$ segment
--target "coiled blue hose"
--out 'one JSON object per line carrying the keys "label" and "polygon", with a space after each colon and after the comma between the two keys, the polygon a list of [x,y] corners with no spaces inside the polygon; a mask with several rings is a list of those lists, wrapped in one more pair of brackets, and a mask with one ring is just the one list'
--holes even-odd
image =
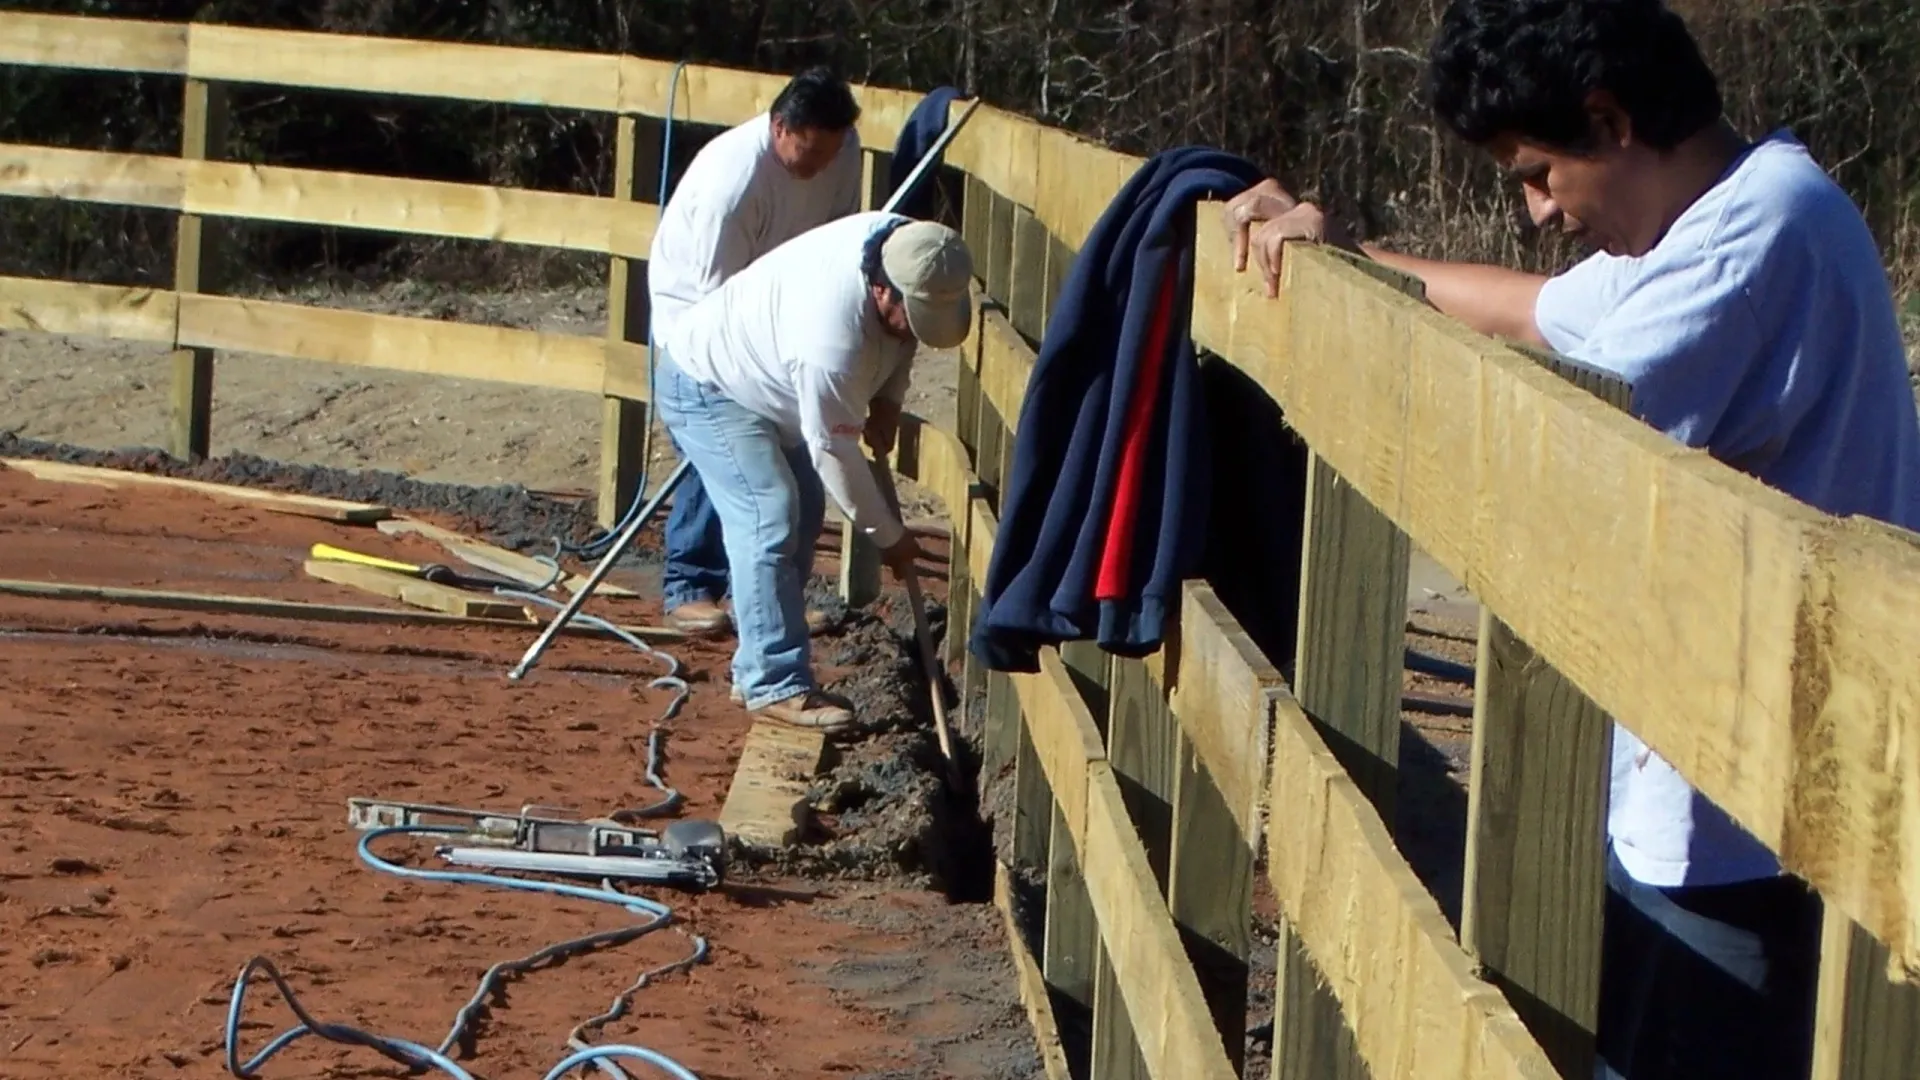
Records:
{"label": "coiled blue hose", "polygon": [[[607,883],[600,888],[474,872],[432,870],[400,865],[373,853],[372,843],[393,834],[443,835],[464,833],[462,826],[398,826],[368,830],[357,845],[361,859],[374,870],[403,877],[538,892],[611,904],[649,918],[638,925],[606,931],[550,946],[519,960],[503,962],[489,969],[438,1048],[318,1020],[306,1010],[278,970],[266,957],[251,958],[236,978],[227,1015],[225,1045],[227,1070],[242,1080],[255,1078],[264,1064],[294,1042],[310,1035],[334,1042],[370,1048],[411,1069],[435,1068],[454,1080],[475,1080],[446,1053],[459,1042],[504,975],[521,973],[552,959],[590,949],[623,943],[667,925],[672,918],[671,908],[649,899],[620,892]],[[266,974],[299,1022],[270,1040],[262,1050],[243,1062],[239,1058],[239,1035],[248,986],[257,971]],[[545,1080],[554,1080],[580,1065],[595,1063],[615,1078],[626,1075],[610,1062],[618,1057],[645,1061],[676,1080],[700,1080],[696,1075],[663,1054],[636,1046],[581,1047],[547,1074]],[[621,1015],[631,994],[657,976],[704,961],[708,943],[696,935],[694,952],[683,960],[649,971],[618,997],[610,1011],[577,1027],[569,1042],[577,1045],[581,1031]]]}
{"label": "coiled blue hose", "polygon": [[[600,558],[610,547],[615,537],[627,527],[645,504],[650,477],[651,452],[643,452],[633,501],[615,525],[578,545],[560,542],[562,548],[570,554],[590,560]],[[663,130],[663,144],[656,206],[663,209],[667,203],[678,85],[682,70],[690,62],[684,59],[677,62],[670,75],[668,100]],[[655,356],[656,344],[652,319],[648,320],[648,403],[654,402]],[[650,428],[653,421],[649,415],[648,423]]]}

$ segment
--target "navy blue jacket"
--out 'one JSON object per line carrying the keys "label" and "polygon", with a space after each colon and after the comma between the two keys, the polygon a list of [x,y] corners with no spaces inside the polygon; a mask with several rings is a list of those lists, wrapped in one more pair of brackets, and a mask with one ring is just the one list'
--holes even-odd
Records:
{"label": "navy blue jacket", "polygon": [[1211,462],[1195,351],[1189,335],[1196,202],[1230,198],[1263,179],[1260,171],[1244,159],[1208,148],[1182,147],[1159,153],[1137,171],[1102,215],[1076,258],[1055,303],[1020,412],[1007,487],[1001,494],[999,529],[969,647],[991,670],[1036,672],[1040,647],[1091,638],[1116,655],[1141,657],[1158,649],[1170,611],[1177,614],[1181,581],[1195,572],[1205,545]]}
{"label": "navy blue jacket", "polygon": [[[963,92],[953,87],[940,87],[926,95],[916,106],[898,136],[889,168],[890,190],[897,191],[920,160],[945,131],[952,102],[964,96]],[[942,163],[944,153],[919,179],[914,189],[896,208],[896,212],[917,219],[928,219],[936,210],[934,180]]]}

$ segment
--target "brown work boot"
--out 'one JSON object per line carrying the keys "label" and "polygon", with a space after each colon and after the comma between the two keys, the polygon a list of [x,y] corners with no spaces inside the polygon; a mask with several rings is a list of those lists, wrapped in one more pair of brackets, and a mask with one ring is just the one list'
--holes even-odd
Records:
{"label": "brown work boot", "polygon": [[798,729],[821,732],[829,735],[839,733],[853,726],[855,720],[852,710],[829,696],[818,691],[814,691],[786,699],[753,712],[755,717]]}
{"label": "brown work boot", "polygon": [[685,633],[699,635],[712,635],[724,632],[731,627],[729,612],[720,604],[710,601],[696,601],[678,605],[666,614],[666,621],[671,628]]}

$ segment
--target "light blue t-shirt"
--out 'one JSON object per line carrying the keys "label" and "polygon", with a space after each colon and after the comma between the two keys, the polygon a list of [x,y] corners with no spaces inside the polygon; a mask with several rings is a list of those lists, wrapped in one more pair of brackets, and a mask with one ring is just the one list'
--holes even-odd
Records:
{"label": "light blue t-shirt", "polygon": [[[1652,251],[1636,259],[1598,253],[1546,284],[1536,305],[1536,326],[1555,351],[1618,374],[1633,386],[1632,412],[1655,428],[1828,514],[1865,516],[1920,530],[1920,427],[1889,283],[1873,238],[1853,203],[1791,135],[1780,131],[1754,144],[1711,189],[1683,213]],[[1780,869],[1773,855],[1623,726],[1614,726],[1608,833],[1617,856],[1633,878],[1653,886],[1718,884],[1776,875]]]}

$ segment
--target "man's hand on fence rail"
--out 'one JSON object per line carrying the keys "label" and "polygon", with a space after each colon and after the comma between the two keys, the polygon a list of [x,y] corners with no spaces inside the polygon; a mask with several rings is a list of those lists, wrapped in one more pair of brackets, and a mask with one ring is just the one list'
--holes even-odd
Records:
{"label": "man's hand on fence rail", "polygon": [[1245,272],[1249,252],[1260,269],[1270,298],[1277,297],[1284,244],[1299,240],[1329,244],[1350,251],[1359,251],[1344,227],[1315,204],[1296,200],[1271,178],[1229,201],[1223,213],[1235,246],[1235,271]]}

